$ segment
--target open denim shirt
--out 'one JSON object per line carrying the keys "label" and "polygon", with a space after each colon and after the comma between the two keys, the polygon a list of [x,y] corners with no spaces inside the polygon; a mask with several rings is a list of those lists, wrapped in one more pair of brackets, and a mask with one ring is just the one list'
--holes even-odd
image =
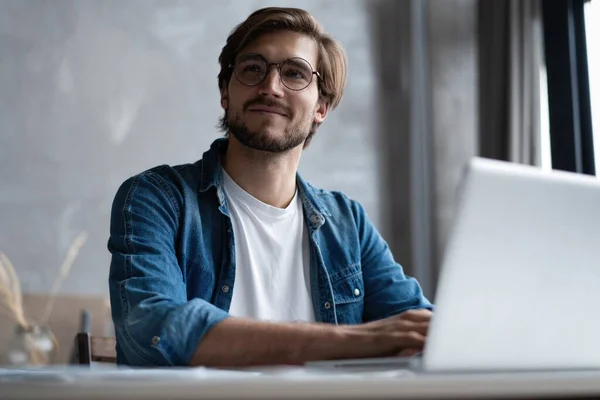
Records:
{"label": "open denim shirt", "polygon": [[[108,248],[112,255],[109,279],[110,297],[117,344],[118,363],[139,366],[188,365],[202,338],[212,326],[227,318],[234,288],[236,265],[232,224],[222,183],[221,155],[229,142],[225,139],[217,139],[199,162],[174,167],[160,166],[144,172],[125,181],[118,190],[113,203]],[[298,176],[297,180],[310,240],[310,285],[316,321],[337,324],[356,324],[376,320],[416,308],[432,308],[415,279],[406,276],[399,264],[395,262],[388,246],[369,220],[362,206],[341,193],[316,189]]]}

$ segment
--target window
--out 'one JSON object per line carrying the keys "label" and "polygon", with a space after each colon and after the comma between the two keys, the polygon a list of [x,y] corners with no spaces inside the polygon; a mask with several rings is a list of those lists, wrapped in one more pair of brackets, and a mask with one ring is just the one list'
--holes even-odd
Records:
{"label": "window", "polygon": [[[599,71],[598,45],[593,39],[598,39],[598,9],[600,0],[542,0],[545,62],[547,81],[549,147],[551,156],[551,168],[585,174],[596,175],[596,159],[600,164],[600,156],[594,155],[600,153],[600,128],[596,128],[595,139],[592,124],[592,109],[598,109],[600,102],[598,88],[600,78]],[[540,100],[545,100],[542,83]],[[591,103],[591,92],[593,92],[595,106]],[[598,126],[598,111],[594,117]],[[542,114],[542,131],[544,122]]]}
{"label": "window", "polygon": [[540,82],[539,86],[540,90],[540,129],[541,139],[540,143],[541,151],[541,168],[544,170],[552,170],[552,161],[550,139],[548,100],[547,75],[545,63],[540,66]]}
{"label": "window", "polygon": [[600,44],[600,23],[600,2],[597,0],[589,1],[584,4],[585,26],[585,32],[587,47],[588,68],[590,93],[590,99],[592,114],[592,125],[594,148],[594,155],[596,167],[596,175],[600,177],[600,168],[598,167],[600,163]]}

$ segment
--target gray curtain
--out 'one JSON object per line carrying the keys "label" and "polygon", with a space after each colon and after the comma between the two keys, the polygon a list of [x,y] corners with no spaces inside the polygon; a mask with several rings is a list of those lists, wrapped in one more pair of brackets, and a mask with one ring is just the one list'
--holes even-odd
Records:
{"label": "gray curtain", "polygon": [[543,64],[543,51],[540,0],[479,0],[479,86],[480,126],[479,151],[481,156],[491,158],[533,165],[541,165],[540,132],[540,68]]}
{"label": "gray curtain", "polygon": [[377,86],[378,132],[377,138],[381,165],[381,178],[384,230],[384,235],[396,259],[406,268],[408,272],[412,272],[413,258],[411,242],[411,202],[410,193],[407,189],[410,185],[410,104],[409,87],[403,84],[402,76],[410,76],[410,65],[404,60],[409,60],[410,52],[410,12],[410,0],[382,0],[375,2],[365,2],[370,18],[370,29],[372,33],[373,55],[373,63],[379,77]]}
{"label": "gray curtain", "polygon": [[389,201],[386,208],[387,238],[396,257],[404,266],[407,273],[419,279],[427,295],[434,300],[438,274],[446,244],[454,222],[458,187],[465,165],[474,155],[535,165],[540,163],[539,83],[542,49],[541,21],[539,0],[452,0],[440,1],[418,0],[382,0],[367,3],[372,17],[375,60],[374,65],[380,73],[379,102],[381,147],[384,195]]}
{"label": "gray curtain", "polygon": [[429,86],[427,32],[427,13],[430,2],[425,0],[383,0],[375,2],[366,2],[372,18],[373,41],[375,57],[374,64],[379,72],[379,132],[384,198],[388,199],[386,207],[386,237],[395,257],[403,266],[406,273],[418,279],[426,295],[432,297],[435,287],[436,272],[431,249],[435,247],[432,196],[431,192],[433,179],[431,167],[432,151],[430,121],[430,93]]}

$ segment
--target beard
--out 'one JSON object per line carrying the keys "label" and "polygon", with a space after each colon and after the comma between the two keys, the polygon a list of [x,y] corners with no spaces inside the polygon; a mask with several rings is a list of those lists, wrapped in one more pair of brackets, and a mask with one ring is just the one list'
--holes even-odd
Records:
{"label": "beard", "polygon": [[246,123],[242,121],[237,114],[231,115],[227,113],[224,119],[224,128],[238,140],[243,145],[249,148],[256,150],[273,153],[283,153],[303,144],[306,146],[316,131],[317,125],[312,119],[312,115],[297,123],[293,126],[286,128],[282,135],[274,135],[270,133],[265,129],[250,130]]}

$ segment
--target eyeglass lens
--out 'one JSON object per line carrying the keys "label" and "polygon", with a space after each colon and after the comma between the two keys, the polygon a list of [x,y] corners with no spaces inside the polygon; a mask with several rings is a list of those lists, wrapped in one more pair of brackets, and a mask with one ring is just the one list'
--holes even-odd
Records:
{"label": "eyeglass lens", "polygon": [[[305,60],[301,58],[291,58],[281,64],[280,73],[282,83],[291,90],[301,90],[307,87],[311,83],[313,75],[313,70],[309,63]],[[235,74],[242,84],[250,86],[258,85],[265,79],[268,72],[268,65],[266,60],[260,55],[248,55],[240,57],[235,66]]]}

